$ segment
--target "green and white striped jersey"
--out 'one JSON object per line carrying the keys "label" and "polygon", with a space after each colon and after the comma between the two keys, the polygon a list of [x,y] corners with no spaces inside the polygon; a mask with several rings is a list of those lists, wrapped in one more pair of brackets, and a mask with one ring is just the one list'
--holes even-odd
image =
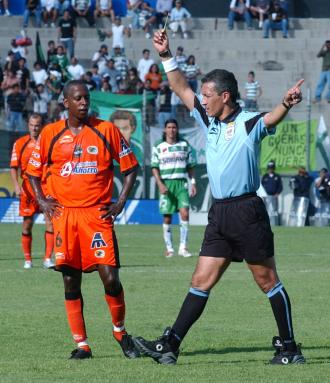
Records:
{"label": "green and white striped jersey", "polygon": [[160,177],[163,179],[180,179],[187,178],[187,169],[191,168],[196,166],[196,156],[194,151],[187,141],[181,140],[174,144],[170,144],[165,141],[161,139],[156,142],[153,147],[152,153],[151,168],[158,168],[160,172]]}

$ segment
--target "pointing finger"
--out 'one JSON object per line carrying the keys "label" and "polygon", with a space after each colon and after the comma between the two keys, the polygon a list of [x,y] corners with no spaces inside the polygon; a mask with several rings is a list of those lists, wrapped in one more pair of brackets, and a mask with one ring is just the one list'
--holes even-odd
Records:
{"label": "pointing finger", "polygon": [[293,88],[300,88],[303,83],[304,83],[304,79],[300,79],[294,86]]}

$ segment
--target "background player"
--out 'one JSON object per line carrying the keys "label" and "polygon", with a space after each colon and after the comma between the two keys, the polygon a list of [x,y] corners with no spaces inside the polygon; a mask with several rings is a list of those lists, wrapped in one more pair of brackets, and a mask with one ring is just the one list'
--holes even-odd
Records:
{"label": "background player", "polygon": [[[32,268],[32,236],[33,218],[36,213],[40,213],[40,209],[28,179],[25,173],[30,157],[35,147],[37,140],[42,128],[42,116],[34,112],[28,119],[28,126],[29,134],[20,138],[15,142],[13,147],[10,165],[11,169],[10,171],[15,190],[16,196],[20,199],[19,208],[19,215],[23,217],[22,235],[21,240],[25,260],[24,267],[26,269]],[[55,266],[51,259],[53,248],[54,236],[52,223],[45,214],[46,230],[44,235],[45,241],[45,253],[43,263],[43,267],[48,268]],[[19,180],[19,173],[23,181],[21,186]]]}
{"label": "background player", "polygon": [[289,109],[302,100],[301,86],[304,80],[298,81],[296,85],[286,92],[281,103],[270,112],[265,114],[243,112],[237,103],[238,91],[237,81],[233,73],[219,69],[215,69],[204,76],[202,80],[201,95],[197,96],[188,85],[169,49],[168,37],[165,32],[159,31],[154,34],[154,46],[160,55],[172,89],[189,109],[192,115],[196,119],[206,135],[206,159],[209,182],[214,200],[208,215],[208,220],[198,262],[192,278],[191,287],[183,303],[177,318],[171,329],[167,328],[162,337],[155,341],[148,341],[137,337],[136,342],[144,353],[162,364],[175,364],[179,354],[179,347],[190,328],[200,317],[206,305],[211,290],[218,282],[232,261],[245,261],[259,287],[269,299],[278,328],[280,337],[273,341],[276,351],[271,364],[300,364],[305,362],[299,346],[295,341],[292,320],[290,299],[277,273],[274,257],[274,243],[268,215],[262,200],[255,194],[260,184],[258,161],[261,140],[269,134],[275,134],[274,127],[285,117]]}
{"label": "background player", "polygon": [[[138,163],[127,142],[116,127],[112,123],[88,117],[89,101],[89,92],[83,81],[69,81],[63,89],[64,99],[63,103],[68,112],[68,118],[46,126],[40,136],[39,145],[32,154],[27,171],[39,203],[45,213],[54,220],[56,269],[62,272],[65,292],[65,305],[72,336],[78,347],[71,353],[71,359],[83,359],[93,357],[88,343],[83,312],[83,300],[81,292],[82,273],[97,270],[104,286],[106,302],[112,317],[113,327],[113,335],[120,345],[125,355],[131,359],[139,356],[130,337],[125,330],[125,305],[123,288],[119,278],[119,257],[118,246],[113,226],[114,219],[123,209],[129,193],[135,181],[138,168]],[[118,161],[124,180],[122,189],[116,203],[111,202],[113,183],[113,160]],[[44,165],[47,166],[47,187],[51,198],[46,199],[40,186],[40,180]]]}
{"label": "background player", "polygon": [[190,257],[191,255],[187,248],[189,217],[189,199],[187,173],[191,181],[191,197],[196,196],[196,182],[194,176],[194,168],[196,164],[192,149],[188,142],[179,137],[178,122],[174,119],[170,119],[165,122],[163,138],[156,142],[153,147],[151,164],[153,176],[155,177],[157,185],[159,189],[160,197],[159,204],[160,212],[163,216],[163,234],[166,247],[166,257],[172,257],[174,254],[171,226],[173,214],[179,211],[180,215],[180,243],[178,255],[185,257]]}

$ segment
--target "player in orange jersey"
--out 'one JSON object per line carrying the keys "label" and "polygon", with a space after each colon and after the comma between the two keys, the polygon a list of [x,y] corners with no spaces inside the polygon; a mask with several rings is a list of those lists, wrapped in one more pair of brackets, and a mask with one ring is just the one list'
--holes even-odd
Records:
{"label": "player in orange jersey", "polygon": [[[31,155],[33,151],[42,128],[42,116],[34,112],[28,119],[28,126],[29,134],[20,138],[14,143],[10,165],[11,169],[11,177],[14,185],[16,196],[20,198],[19,209],[19,215],[23,217],[22,239],[21,237],[23,251],[25,259],[24,268],[29,270],[32,266],[32,257],[31,253],[32,243],[32,235],[33,219],[35,214],[40,212],[39,206],[35,199],[34,194],[25,172]],[[52,268],[54,264],[51,259],[53,248],[54,238],[52,222],[45,216],[46,226],[46,230],[44,235],[45,239],[45,253],[43,263],[44,268]],[[19,172],[23,181],[21,186],[19,182]]]}
{"label": "player in orange jersey", "polygon": [[[122,210],[135,181],[138,169],[138,163],[129,145],[116,126],[111,123],[88,116],[89,104],[89,92],[83,81],[75,80],[67,83],[63,91],[65,107],[68,111],[68,119],[55,122],[46,126],[40,135],[39,142],[30,159],[27,171],[31,183],[35,191],[38,202],[46,214],[54,220],[56,269],[62,272],[65,292],[65,305],[70,329],[77,348],[72,352],[71,359],[83,359],[92,357],[92,353],[87,341],[87,336],[83,314],[83,299],[81,293],[82,273],[97,270],[104,286],[105,298],[112,317],[114,339],[118,341],[126,357],[133,358],[140,356],[130,336],[125,329],[125,305],[123,288],[119,278],[119,257],[118,246],[113,226],[116,217]],[[112,196],[114,172],[113,160],[119,163],[123,178],[123,187],[116,202],[111,201]],[[41,178],[44,166],[47,168],[47,189],[51,198],[46,198],[41,188]]]}

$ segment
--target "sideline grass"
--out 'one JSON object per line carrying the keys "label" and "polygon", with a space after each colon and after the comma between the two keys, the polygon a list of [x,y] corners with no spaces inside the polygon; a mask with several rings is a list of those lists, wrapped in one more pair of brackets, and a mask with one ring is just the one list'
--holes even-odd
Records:
{"label": "sideline grass", "polygon": [[[66,360],[74,346],[67,326],[63,302],[63,288],[60,274],[52,271],[46,271],[41,268],[43,247],[43,226],[36,225],[34,231],[34,269],[24,271],[20,245],[20,230],[20,225],[0,224],[1,249],[0,254],[0,340],[1,344],[0,367],[0,383],[51,382],[171,382],[282,382],[329,382],[330,364],[330,309],[329,296],[330,264],[330,232],[328,228],[275,229],[277,261],[281,279],[289,293],[292,301],[296,338],[303,343],[303,350],[308,362],[305,366],[271,366],[264,364],[272,357],[271,338],[277,334],[268,299],[258,290],[244,264],[234,264],[229,268],[220,284],[213,290],[207,307],[200,321],[192,328],[183,345],[183,350],[176,366],[159,366],[150,359],[128,360],[123,357],[119,347],[111,337],[111,323],[104,300],[102,286],[96,273],[85,275],[83,281],[83,293],[85,301],[85,316],[89,338],[95,356],[92,360],[75,362]],[[171,325],[185,296],[196,260],[196,256],[190,259],[179,257],[168,259],[163,258],[161,226],[118,226],[117,230],[122,262],[121,277],[125,290],[127,306],[127,328],[132,334],[153,338],[159,336],[166,325]],[[203,227],[193,227],[190,236],[190,250],[197,255],[203,234]]]}

